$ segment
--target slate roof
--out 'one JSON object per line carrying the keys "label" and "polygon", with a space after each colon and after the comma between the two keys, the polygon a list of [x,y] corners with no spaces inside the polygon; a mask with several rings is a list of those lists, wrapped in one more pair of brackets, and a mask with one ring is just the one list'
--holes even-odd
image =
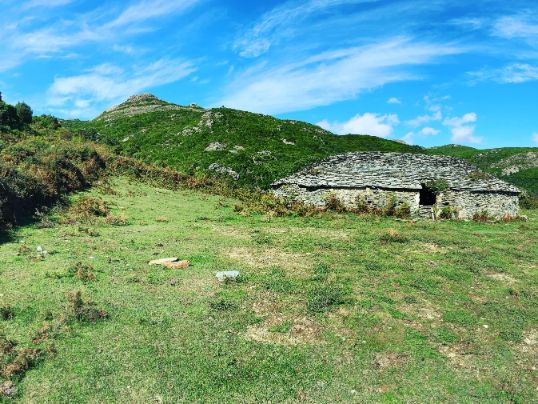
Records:
{"label": "slate roof", "polygon": [[452,157],[420,154],[384,152],[356,152],[333,156],[272,184],[276,188],[288,184],[292,184],[307,188],[371,188],[421,190],[422,184],[432,181],[442,180],[447,182],[450,189],[480,192],[487,192],[520,193],[519,189],[512,185],[493,176],[484,173],[474,166],[463,160]]}

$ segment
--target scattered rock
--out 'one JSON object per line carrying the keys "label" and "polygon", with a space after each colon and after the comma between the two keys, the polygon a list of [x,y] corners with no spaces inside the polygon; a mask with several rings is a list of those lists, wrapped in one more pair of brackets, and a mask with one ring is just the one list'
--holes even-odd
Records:
{"label": "scattered rock", "polygon": [[151,266],[163,265],[167,263],[173,263],[178,261],[180,260],[176,257],[172,257],[174,258],[164,258],[150,261],[149,264]]}
{"label": "scattered rock", "polygon": [[227,280],[233,280],[237,279],[240,275],[240,272],[238,271],[225,271],[221,272],[217,272],[216,275],[217,279],[221,282],[223,282]]}
{"label": "scattered rock", "polygon": [[5,383],[0,384],[0,397],[3,396],[7,397],[12,398],[16,395],[16,387],[14,383],[10,381],[3,382]]}
{"label": "scattered rock", "polygon": [[208,145],[205,150],[207,152],[219,151],[223,151],[226,150],[227,146],[228,145],[219,142],[215,142]]}
{"label": "scattered rock", "polygon": [[190,262],[187,260],[181,260],[181,261],[165,263],[161,265],[163,266],[170,269],[184,269],[189,267],[190,266]]}
{"label": "scattered rock", "polygon": [[190,263],[189,261],[185,260],[180,260],[176,257],[172,258],[166,258],[154,260],[149,262],[149,265],[154,266],[163,266],[170,269],[183,269],[189,267]]}
{"label": "scattered rock", "polygon": [[405,363],[406,358],[404,355],[395,353],[388,353],[377,353],[374,362],[375,367],[379,369],[384,369],[398,367]]}
{"label": "scattered rock", "polygon": [[236,146],[235,145],[231,151],[230,149],[230,153],[234,154],[238,154],[240,152],[245,150],[245,148],[243,146],[237,145]]}
{"label": "scattered rock", "polygon": [[288,141],[287,139],[282,139],[282,142],[286,145],[294,145],[296,144],[292,141]]}
{"label": "scattered rock", "polygon": [[222,175],[224,175],[229,176],[235,180],[239,180],[240,176],[236,171],[229,167],[223,166],[217,163],[213,163],[207,168],[211,171],[214,171]]}

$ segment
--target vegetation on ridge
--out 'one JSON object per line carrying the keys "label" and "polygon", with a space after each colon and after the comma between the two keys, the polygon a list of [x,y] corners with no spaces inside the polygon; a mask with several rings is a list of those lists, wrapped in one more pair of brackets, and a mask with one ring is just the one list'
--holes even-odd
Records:
{"label": "vegetation on ridge", "polygon": [[481,168],[531,192],[538,196],[537,161],[531,157],[527,164],[514,163],[517,171],[504,175],[501,166],[508,158],[530,152],[538,153],[538,148],[509,148],[482,150],[460,146],[445,146],[428,149],[366,135],[337,136],[316,126],[303,122],[277,119],[273,117],[225,108],[206,110],[197,106],[183,107],[165,102],[149,94],[130,98],[124,103],[105,112],[95,120],[90,122],[68,121],[64,125],[92,140],[110,145],[121,154],[141,159],[146,162],[174,168],[184,173],[198,176],[217,175],[229,179],[241,186],[268,188],[272,182],[331,155],[355,151],[381,151],[416,152],[447,155],[467,159]]}

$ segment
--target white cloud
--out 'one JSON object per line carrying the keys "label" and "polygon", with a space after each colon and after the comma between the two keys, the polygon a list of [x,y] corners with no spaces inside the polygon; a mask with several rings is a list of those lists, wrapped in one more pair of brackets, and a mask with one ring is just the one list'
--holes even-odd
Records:
{"label": "white cloud", "polygon": [[33,8],[40,7],[51,7],[49,8],[63,6],[69,4],[73,2],[73,0],[31,0],[23,4],[22,8],[26,10]]}
{"label": "white cloud", "polygon": [[473,112],[465,114],[461,117],[448,118],[442,123],[446,126],[456,127],[466,125],[464,124],[475,123],[477,120],[477,114]]}
{"label": "white cloud", "polygon": [[533,134],[532,137],[533,141],[538,144],[538,132],[537,132]]}
{"label": "white cloud", "polygon": [[413,43],[410,39],[400,37],[368,46],[347,48],[323,53],[295,62],[272,67],[262,64],[236,77],[225,91],[225,95],[215,104],[265,113],[279,113],[303,110],[336,102],[356,98],[360,92],[378,87],[388,83],[418,78],[410,70],[411,66],[431,63],[443,56],[463,52],[459,48],[437,44],[421,43]]}
{"label": "white cloud", "polygon": [[472,30],[476,30],[481,28],[485,25],[485,21],[483,19],[477,18],[464,17],[462,18],[454,19],[449,21],[450,24],[458,26]]}
{"label": "white cloud", "polygon": [[538,67],[522,63],[515,63],[496,69],[485,69],[478,71],[467,73],[471,77],[471,81],[493,81],[504,84],[518,84],[534,80],[538,80]]}
{"label": "white cloud", "polygon": [[443,121],[443,125],[451,128],[452,137],[452,141],[455,142],[480,143],[482,140],[482,138],[474,136],[475,129],[475,125],[474,125],[477,121],[477,114],[473,112],[464,115],[460,117],[456,117],[448,118]]}
{"label": "white cloud", "polygon": [[267,52],[274,44],[279,42],[283,38],[292,35],[297,31],[296,26],[310,17],[321,12],[346,4],[353,4],[374,2],[378,0],[291,0],[277,7],[263,15],[260,20],[245,33],[235,41],[234,46],[241,56],[248,58],[257,57]]}
{"label": "white cloud", "polygon": [[341,134],[364,134],[376,136],[384,138],[390,136],[393,132],[394,125],[398,124],[399,120],[397,115],[391,114],[381,115],[373,113],[365,113],[362,115],[358,114],[345,122],[330,122],[326,120],[320,121],[317,125],[334,133]]}
{"label": "white cloud", "polygon": [[396,97],[392,97],[387,100],[388,105],[389,104],[400,104],[402,103],[401,100]]}
{"label": "white cloud", "polygon": [[135,3],[126,9],[115,19],[106,25],[108,27],[121,27],[126,25],[130,25],[134,23],[139,23],[153,18],[184,11],[186,10],[198,2],[198,0],[142,0]]}
{"label": "white cloud", "polygon": [[[78,15],[72,19],[59,19],[37,28],[24,29],[25,25],[18,23],[3,27],[2,38],[2,46],[0,46],[0,72],[11,69],[23,63],[26,59],[47,57],[60,55],[68,50],[76,47],[94,43],[104,43],[109,44],[122,38],[158,29],[157,25],[152,27],[143,26],[143,22],[159,17],[183,13],[201,0],[140,0],[132,3],[113,18],[114,11],[99,9]],[[36,0],[26,4],[27,7],[46,6],[50,7],[68,4],[67,0]],[[133,49],[119,47],[115,44],[112,49],[126,53],[133,53]]]}
{"label": "white cloud", "polygon": [[443,119],[443,115],[441,111],[437,109],[437,111],[430,115],[422,115],[415,118],[406,122],[406,123],[412,127],[418,127],[424,124],[428,123],[432,121],[439,121]]}
{"label": "white cloud", "polygon": [[534,18],[527,14],[519,14],[521,15],[505,16],[498,19],[497,20],[494,25],[494,34],[500,37],[511,39],[517,38],[528,39],[535,41],[538,36],[538,18]]}
{"label": "white cloud", "polygon": [[57,77],[48,90],[48,104],[61,112],[69,111],[69,106],[75,106],[77,113],[85,117],[95,111],[95,105],[104,102],[108,103],[122,99],[146,89],[177,81],[193,73],[196,69],[191,62],[175,59],[161,59],[147,66],[136,66],[132,72],[127,72],[113,65],[107,64],[97,66],[83,74],[69,77]]}
{"label": "white cloud", "polygon": [[420,132],[421,135],[426,136],[434,136],[440,133],[440,132],[441,131],[431,127],[424,127]]}

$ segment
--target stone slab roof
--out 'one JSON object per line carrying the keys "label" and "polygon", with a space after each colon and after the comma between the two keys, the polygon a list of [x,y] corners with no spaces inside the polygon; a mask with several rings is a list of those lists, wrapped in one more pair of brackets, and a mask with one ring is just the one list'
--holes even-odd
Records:
{"label": "stone slab roof", "polygon": [[519,189],[512,185],[493,176],[484,173],[474,166],[463,160],[452,157],[420,154],[384,152],[357,152],[333,156],[272,184],[276,188],[288,184],[308,188],[366,188],[399,189],[420,190],[423,183],[442,180],[447,182],[450,189],[480,192],[493,192],[520,193]]}

